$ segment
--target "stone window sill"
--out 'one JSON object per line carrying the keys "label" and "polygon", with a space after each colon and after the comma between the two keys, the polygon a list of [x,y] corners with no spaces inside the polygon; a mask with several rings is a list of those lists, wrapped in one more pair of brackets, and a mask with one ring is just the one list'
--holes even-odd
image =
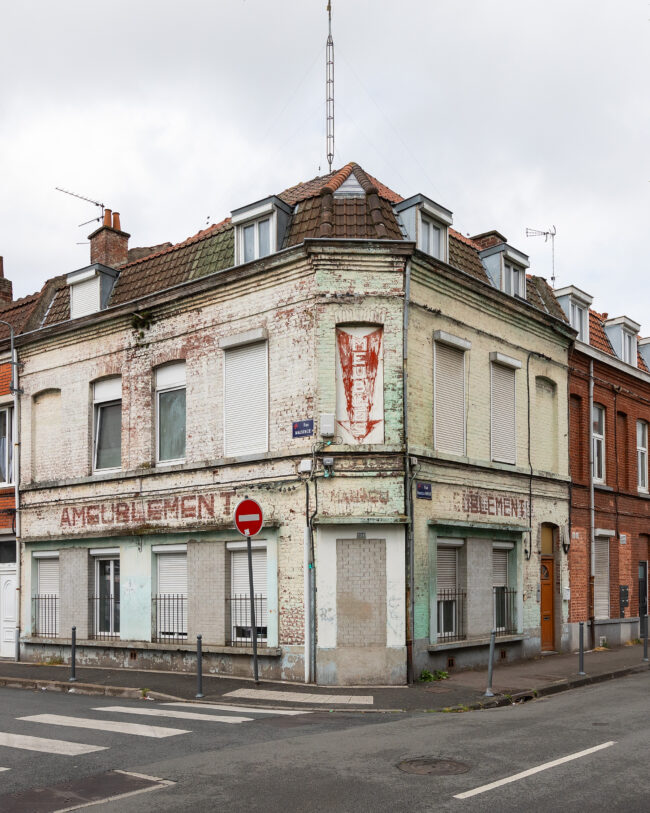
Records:
{"label": "stone window sill", "polygon": [[[442,642],[428,645],[427,650],[430,652],[437,652],[455,649],[464,649],[489,645],[490,641],[490,636],[485,637],[480,637],[470,638],[458,641]],[[495,646],[506,643],[510,643],[522,641],[529,637],[523,634],[514,634],[495,637]]]}

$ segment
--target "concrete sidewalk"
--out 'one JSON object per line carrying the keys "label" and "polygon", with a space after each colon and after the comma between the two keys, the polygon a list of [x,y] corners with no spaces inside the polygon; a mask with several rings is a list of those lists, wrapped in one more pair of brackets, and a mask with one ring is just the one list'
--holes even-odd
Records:
{"label": "concrete sidewalk", "polygon": [[[258,688],[251,680],[210,675],[203,676],[204,702],[212,702],[324,710],[393,711],[465,710],[503,704],[578,687],[648,669],[648,664],[643,662],[643,649],[640,644],[613,649],[585,653],[585,677],[578,676],[578,654],[549,655],[513,664],[495,664],[493,681],[494,699],[484,698],[488,670],[452,672],[448,679],[399,687],[324,687],[292,683],[262,682]],[[70,667],[66,666],[0,661],[0,686],[44,690],[140,697],[145,689],[152,698],[194,700],[198,688],[194,674],[107,668],[76,667],[77,683],[69,683]]]}

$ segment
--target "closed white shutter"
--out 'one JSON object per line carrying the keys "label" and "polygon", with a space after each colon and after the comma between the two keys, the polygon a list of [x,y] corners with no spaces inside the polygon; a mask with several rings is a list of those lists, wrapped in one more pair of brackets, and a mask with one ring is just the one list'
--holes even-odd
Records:
{"label": "closed white shutter", "polygon": [[59,581],[59,562],[58,558],[38,559],[38,595],[46,595],[59,596],[60,592]]}
{"label": "closed white shutter", "polygon": [[493,549],[493,556],[492,560],[493,568],[493,586],[498,587],[503,586],[507,586],[508,582],[508,551],[500,549]]}
{"label": "closed white shutter", "polygon": [[606,538],[596,538],[594,544],[594,614],[595,618],[610,618],[609,562],[609,540]]}
{"label": "closed white shutter", "polygon": [[252,344],[227,349],[224,354],[224,435],[225,457],[237,456],[264,452],[268,451],[268,403],[267,342],[259,342]]}
{"label": "closed white shutter", "polygon": [[437,547],[437,588],[438,592],[442,590],[455,590],[457,586],[457,552],[456,548],[450,547]]}
{"label": "closed white shutter", "polygon": [[173,554],[162,554],[158,555],[158,594],[164,594],[187,596],[187,557],[186,553],[175,553]]}
{"label": "closed white shutter", "polygon": [[515,399],[515,370],[501,364],[491,363],[491,445],[492,459],[499,462],[516,463]]}
{"label": "closed white shutter", "polygon": [[70,285],[70,297],[71,317],[72,319],[100,311],[100,278],[96,276],[78,283]]}
{"label": "closed white shutter", "polygon": [[187,632],[187,553],[158,554],[158,585],[157,608],[157,638],[185,636]]}
{"label": "closed white shutter", "polygon": [[465,454],[465,353],[461,350],[436,341],[435,348],[435,448],[441,451],[461,455]]}

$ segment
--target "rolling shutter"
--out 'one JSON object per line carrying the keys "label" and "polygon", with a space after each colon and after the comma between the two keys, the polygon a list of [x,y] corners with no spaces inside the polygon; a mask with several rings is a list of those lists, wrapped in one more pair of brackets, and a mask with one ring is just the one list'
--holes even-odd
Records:
{"label": "rolling shutter", "polygon": [[267,368],[267,342],[256,343],[227,349],[224,355],[224,436],[225,456],[229,457],[264,452],[268,451],[268,391]]}
{"label": "rolling shutter", "polygon": [[501,364],[491,363],[491,452],[492,460],[500,462],[511,463],[516,463],[515,401],[515,370]]}
{"label": "rolling shutter", "polygon": [[461,455],[465,455],[465,376],[464,351],[439,342],[435,343],[435,448],[441,451]]}
{"label": "rolling shutter", "polygon": [[[243,550],[231,551],[231,620],[233,628],[233,639],[237,640],[243,637],[248,638],[250,633],[242,632],[251,628],[250,613],[250,598],[247,551]],[[266,549],[253,549],[252,554],[252,562],[255,597],[262,596],[255,603],[256,627],[266,636],[265,629],[267,625],[267,585],[266,566],[267,562]]]}
{"label": "rolling shutter", "polygon": [[100,311],[100,278],[96,276],[89,279],[76,283],[70,285],[70,301],[71,317],[72,319]]}
{"label": "rolling shutter", "polygon": [[187,596],[187,557],[186,553],[175,553],[173,554],[162,554],[158,555],[158,593],[162,595],[176,595]]}
{"label": "rolling shutter", "polygon": [[508,585],[508,551],[501,549],[493,549],[492,565],[493,567],[493,586],[498,587],[503,587]]}
{"label": "rolling shutter", "polygon": [[610,612],[609,571],[609,540],[606,538],[596,538],[594,544],[594,614],[595,618],[609,618]]}
{"label": "rolling shutter", "polygon": [[457,552],[456,548],[450,547],[437,547],[437,589],[439,593],[442,590],[455,590],[457,586]]}
{"label": "rolling shutter", "polygon": [[60,589],[59,586],[59,562],[58,558],[38,559],[38,594],[42,595],[59,596]]}

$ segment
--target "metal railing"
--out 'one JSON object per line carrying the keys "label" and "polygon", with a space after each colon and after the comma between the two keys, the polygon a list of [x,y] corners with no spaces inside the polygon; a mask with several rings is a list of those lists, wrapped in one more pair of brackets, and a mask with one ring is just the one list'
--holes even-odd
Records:
{"label": "metal railing", "polygon": [[159,594],[152,598],[154,621],[154,628],[153,641],[158,642],[183,642],[187,640],[187,596],[182,594]]}
{"label": "metal railing", "polygon": [[[226,599],[226,617],[229,621],[227,640],[228,645],[246,647],[252,645],[252,629],[250,617],[250,597],[246,595],[232,596]],[[255,618],[258,644],[263,645],[267,643],[267,598],[260,594],[254,597]]]}
{"label": "metal railing", "polygon": [[493,601],[494,627],[497,636],[509,635],[517,633],[516,614],[516,601],[517,593],[516,589],[503,586],[495,586],[493,589]]}
{"label": "metal railing", "polygon": [[463,640],[466,636],[465,625],[465,604],[466,592],[458,589],[438,589],[437,594],[437,638],[439,642]]}
{"label": "metal railing", "polygon": [[34,635],[41,637],[58,637],[59,633],[59,596],[53,595],[42,594],[32,597],[34,626]]}
{"label": "metal railing", "polygon": [[119,637],[120,627],[120,599],[113,596],[105,596],[101,597],[93,597],[89,599],[89,638],[100,640],[112,639]]}

